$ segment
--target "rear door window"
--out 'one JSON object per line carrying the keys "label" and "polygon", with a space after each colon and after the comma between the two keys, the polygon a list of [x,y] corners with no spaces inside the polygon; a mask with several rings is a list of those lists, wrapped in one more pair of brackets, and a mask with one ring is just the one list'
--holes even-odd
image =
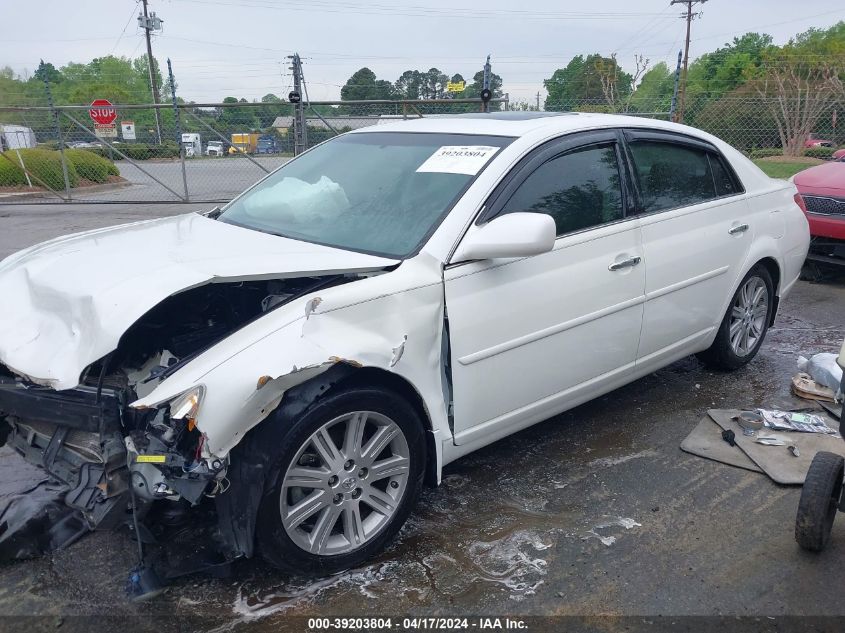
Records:
{"label": "rear door window", "polygon": [[736,194],[740,191],[733,177],[717,154],[702,147],[675,142],[652,140],[636,140],[628,144],[640,190],[640,213],[648,213],[698,204],[724,196]]}

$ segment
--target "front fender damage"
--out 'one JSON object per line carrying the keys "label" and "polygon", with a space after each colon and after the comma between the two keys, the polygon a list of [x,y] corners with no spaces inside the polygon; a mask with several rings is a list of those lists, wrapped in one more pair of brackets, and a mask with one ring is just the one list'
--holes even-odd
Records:
{"label": "front fender damage", "polygon": [[[292,423],[308,407],[339,382],[363,369],[374,369],[398,375],[417,392],[429,425],[428,432],[435,434],[449,427],[442,350],[444,309],[440,269],[425,261],[425,276],[419,273],[420,262],[407,262],[396,272],[335,288],[299,303],[300,319],[252,344],[198,377],[208,390],[197,424],[207,438],[204,451],[209,459],[227,459],[227,493],[215,495],[219,531],[232,555],[253,556],[256,514],[262,498],[272,486],[268,479],[275,453],[269,424],[260,424],[273,413],[274,422]],[[408,286],[408,274],[418,280],[416,288],[396,290]],[[161,396],[154,392],[145,401],[153,401]]]}

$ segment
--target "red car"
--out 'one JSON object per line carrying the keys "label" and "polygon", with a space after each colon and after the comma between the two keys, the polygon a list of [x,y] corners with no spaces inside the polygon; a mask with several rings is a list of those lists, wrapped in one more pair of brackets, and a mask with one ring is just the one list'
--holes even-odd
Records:
{"label": "red car", "polygon": [[798,190],[810,226],[811,240],[808,263],[821,263],[845,266],[845,154],[837,159],[799,172],[792,179]]}
{"label": "red car", "polygon": [[831,141],[820,137],[814,133],[810,133],[805,141],[804,146],[805,148],[820,147],[833,147],[834,143]]}
{"label": "red car", "polygon": [[839,160],[845,158],[845,148],[840,149],[834,152],[832,156],[833,160]]}

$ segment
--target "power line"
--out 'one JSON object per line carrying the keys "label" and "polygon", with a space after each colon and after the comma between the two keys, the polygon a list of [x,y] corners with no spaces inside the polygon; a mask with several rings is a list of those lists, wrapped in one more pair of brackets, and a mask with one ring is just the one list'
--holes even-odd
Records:
{"label": "power line", "polygon": [[234,6],[240,8],[245,7],[264,10],[289,11],[375,15],[472,19],[504,19],[518,17],[525,19],[552,20],[615,20],[650,19],[661,14],[656,12],[560,12],[494,9],[478,9],[442,8],[418,6],[363,5],[355,3],[309,1],[301,2],[290,0],[276,4],[262,4],[255,0],[247,2],[229,2],[218,0],[181,0],[181,2],[214,6]]}
{"label": "power line", "polygon": [[139,0],[135,0],[135,6],[132,7],[129,17],[126,22],[120,34],[111,51],[112,55],[113,54],[124,35],[132,19],[135,15],[135,11]]}

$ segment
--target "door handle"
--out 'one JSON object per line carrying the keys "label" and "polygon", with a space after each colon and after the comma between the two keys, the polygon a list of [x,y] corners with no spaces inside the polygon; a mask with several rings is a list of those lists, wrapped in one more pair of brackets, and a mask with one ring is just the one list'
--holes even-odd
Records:
{"label": "door handle", "polygon": [[730,228],[728,232],[732,235],[739,234],[743,233],[749,229],[749,224],[740,224]]}
{"label": "door handle", "polygon": [[643,260],[638,256],[634,256],[627,259],[621,261],[615,262],[609,265],[608,270],[613,271],[621,270],[622,269],[636,266]]}

